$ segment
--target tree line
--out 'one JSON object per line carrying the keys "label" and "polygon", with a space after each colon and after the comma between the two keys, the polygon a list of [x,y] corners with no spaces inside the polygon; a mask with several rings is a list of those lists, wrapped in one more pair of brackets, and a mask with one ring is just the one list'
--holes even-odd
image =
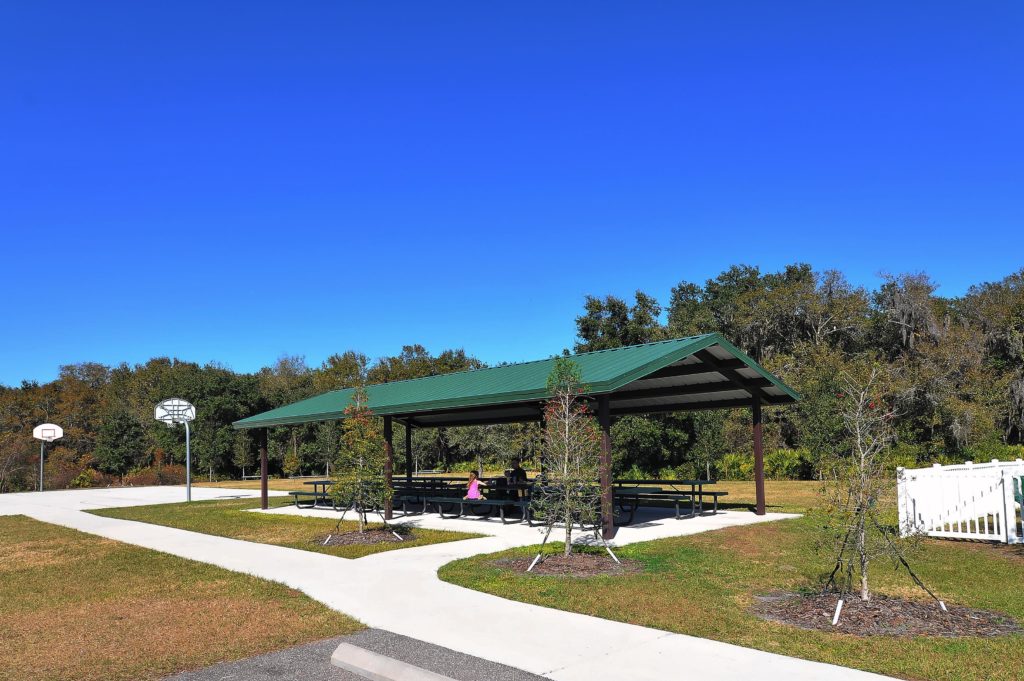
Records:
{"label": "tree line", "polygon": [[[883,275],[875,289],[853,286],[842,274],[797,263],[767,274],[752,266],[735,266],[702,283],[682,281],[662,299],[638,290],[630,301],[613,296],[588,296],[576,321],[576,353],[717,331],[799,391],[805,397],[797,406],[765,409],[766,466],[770,478],[813,478],[826,458],[841,455],[843,377],[875,366],[886,372],[895,433],[886,466],[1020,457],[1024,435],[1024,269],[997,282],[977,284],[961,297],[943,297],[927,274]],[[433,354],[420,345],[407,345],[399,354],[373,360],[351,349],[311,367],[299,356],[284,357],[255,373],[238,373],[218,364],[202,365],[160,357],[139,365],[76,364],[61,367],[56,381],[0,388],[0,492],[32,488],[37,474],[38,445],[31,437],[32,427],[47,420],[62,425],[66,435],[48,450],[45,475],[48,487],[174,482],[181,478],[185,433],[153,421],[153,405],[169,396],[183,397],[199,407],[193,435],[194,475],[221,478],[254,473],[257,445],[248,433],[230,428],[237,419],[333,389],[475,369],[486,365],[460,348]],[[613,424],[614,466],[618,474],[742,478],[753,474],[748,410],[625,416]],[[534,453],[541,434],[534,425],[415,430],[416,467],[446,470],[504,464],[510,457]],[[338,454],[340,426],[332,422],[270,429],[269,451],[274,474],[327,474]]]}

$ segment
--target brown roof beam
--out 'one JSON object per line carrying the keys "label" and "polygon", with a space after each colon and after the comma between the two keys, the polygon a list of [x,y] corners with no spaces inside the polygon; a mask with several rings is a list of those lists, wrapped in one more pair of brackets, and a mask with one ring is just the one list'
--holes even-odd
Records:
{"label": "brown roof beam", "polygon": [[[615,408],[612,403],[611,416],[619,416],[631,414],[649,414],[697,411],[719,409],[751,407],[751,398],[735,399],[672,404],[666,405],[631,406]],[[769,406],[785,404],[781,399],[776,398],[777,401],[766,401],[764,405]]]}
{"label": "brown roof beam", "polygon": [[714,367],[720,373],[735,384],[751,393],[751,395],[757,396],[767,401],[771,400],[772,396],[765,392],[753,379],[747,378],[739,374],[736,370],[725,365],[724,361],[716,357],[706,349],[699,351],[694,355],[707,365]]}
{"label": "brown roof beam", "polygon": [[389,415],[397,419],[403,419],[410,418],[417,419],[421,417],[438,416],[455,416],[462,415],[471,416],[483,411],[495,411],[528,408],[536,409],[538,412],[542,411],[546,402],[533,400],[518,402],[508,402],[442,409],[407,412],[396,411],[389,414],[376,414],[380,416]]}
{"label": "brown roof beam", "polygon": [[633,406],[616,408],[612,407],[611,412],[612,416],[618,416],[632,414],[648,414],[672,412],[682,412],[732,408],[749,407],[751,402],[749,398],[734,399],[703,402],[684,403],[671,405]]}
{"label": "brown roof beam", "polygon": [[[657,378],[664,378],[682,376],[687,376],[711,373],[719,373],[721,369],[709,367],[706,363],[697,363],[699,364],[674,365],[666,367],[644,377],[644,379]],[[718,360],[722,368],[735,369],[743,368],[746,364],[738,359],[726,359],[724,360]]]}
{"label": "brown roof beam", "polygon": [[[641,388],[625,391],[617,391],[610,394],[610,398],[614,401],[652,397],[662,397],[683,396],[735,391],[739,389],[731,380],[717,382],[659,387],[645,389]],[[759,379],[764,381],[764,386],[772,385],[765,379]]]}
{"label": "brown roof beam", "polygon": [[536,414],[520,415],[509,416],[491,417],[477,419],[469,419],[439,420],[435,422],[417,419],[414,422],[416,428],[475,426],[473,425],[490,425],[516,423],[531,422],[536,422],[541,420],[541,413]]}

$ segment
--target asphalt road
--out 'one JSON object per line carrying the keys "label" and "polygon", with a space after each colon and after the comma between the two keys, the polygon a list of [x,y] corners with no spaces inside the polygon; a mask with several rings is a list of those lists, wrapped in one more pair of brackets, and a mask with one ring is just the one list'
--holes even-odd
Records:
{"label": "asphalt road", "polygon": [[167,677],[165,681],[366,681],[360,677],[332,666],[330,662],[331,655],[340,642],[346,642],[460,681],[548,681],[543,678],[520,670],[472,657],[452,650],[378,629],[367,629],[350,636],[324,640],[233,662],[223,663],[198,670]]}

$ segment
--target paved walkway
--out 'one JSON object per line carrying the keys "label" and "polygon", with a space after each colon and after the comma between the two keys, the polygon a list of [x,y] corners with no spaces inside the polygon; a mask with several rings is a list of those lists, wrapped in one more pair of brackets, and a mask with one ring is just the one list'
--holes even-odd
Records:
{"label": "paved walkway", "polygon": [[[674,509],[641,507],[635,514],[635,521],[629,525],[618,527],[614,542],[616,546],[671,537],[688,535],[728,527],[798,517],[794,514],[775,513],[760,517],[745,511],[723,511],[694,518],[675,519]],[[539,544],[542,538],[539,528],[512,519],[506,525],[497,517],[465,516],[461,518],[441,518],[437,513],[403,516],[397,511],[392,524],[431,529],[493,535],[507,541],[509,546],[523,546]],[[337,518],[339,513],[328,508],[298,508],[294,504],[263,511],[254,511],[261,513],[324,518]],[[574,541],[596,542],[592,534],[580,537],[574,532]],[[552,532],[551,541],[561,541],[564,537],[564,530]],[[378,520],[378,516],[370,514],[370,521]]]}
{"label": "paved walkway", "polygon": [[[510,601],[442,582],[436,576],[437,569],[449,561],[538,542],[539,533],[503,532],[495,536],[386,552],[355,560],[275,546],[252,543],[147,524],[101,517],[81,512],[90,508],[160,503],[182,500],[182,488],[133,488],[0,495],[0,514],[18,513],[117,540],[284,583],[369,625],[559,681],[589,681],[596,679],[655,681],[694,679],[788,681],[866,681],[885,677],[678,634]],[[769,521],[789,517],[778,513],[760,517],[739,510],[710,517],[673,522],[677,535],[717,527]],[[252,491],[193,488],[195,500],[252,496]],[[499,532],[500,525],[467,520],[479,532]],[[621,533],[616,543],[642,540],[641,527],[634,533]]]}

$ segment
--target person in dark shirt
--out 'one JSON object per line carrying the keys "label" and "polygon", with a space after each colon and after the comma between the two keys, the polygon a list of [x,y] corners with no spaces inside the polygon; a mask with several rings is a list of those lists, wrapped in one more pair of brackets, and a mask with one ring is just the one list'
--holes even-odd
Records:
{"label": "person in dark shirt", "polygon": [[510,483],[517,484],[526,483],[528,480],[526,471],[522,467],[522,463],[520,460],[516,460],[514,466],[510,471],[507,477]]}

